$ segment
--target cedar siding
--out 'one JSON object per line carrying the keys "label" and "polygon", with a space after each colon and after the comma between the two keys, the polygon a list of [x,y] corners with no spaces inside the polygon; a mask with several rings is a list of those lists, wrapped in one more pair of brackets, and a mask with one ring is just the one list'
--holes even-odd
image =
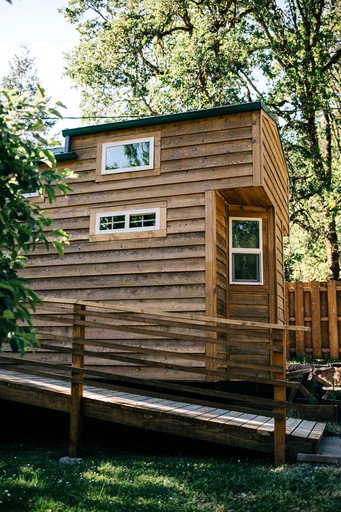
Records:
{"label": "cedar siding", "polygon": [[[176,114],[160,121],[125,122],[65,131],[68,138],[69,148],[78,157],[60,165],[74,171],[79,177],[71,182],[73,190],[68,197],[58,196],[56,202],[46,207],[54,221],[53,226],[64,229],[73,237],[62,258],[52,250],[48,253],[40,246],[30,258],[24,274],[41,297],[80,299],[124,306],[140,306],[172,312],[179,312],[272,322],[283,322],[284,296],[282,236],[287,230],[287,174],[276,125],[259,103],[249,109],[212,109],[206,117],[204,110],[193,119]],[[264,284],[255,286],[228,284],[228,215],[263,218],[264,266]],[[97,211],[114,208],[147,209],[149,204],[165,205],[166,229],[160,236],[106,237],[90,237],[90,217]],[[101,144],[112,140],[155,136],[155,164],[153,170],[125,172],[102,176],[98,170],[98,161]],[[189,342],[152,339],[159,347],[202,353],[211,349]],[[135,374],[137,369],[141,377],[176,378],[171,372],[121,366],[123,374]],[[138,344],[152,343],[138,335],[117,333],[117,339],[129,339]],[[108,333],[93,329],[90,335],[104,339]],[[47,330],[58,328],[44,325]],[[63,334],[67,334],[67,328],[62,328]]]}

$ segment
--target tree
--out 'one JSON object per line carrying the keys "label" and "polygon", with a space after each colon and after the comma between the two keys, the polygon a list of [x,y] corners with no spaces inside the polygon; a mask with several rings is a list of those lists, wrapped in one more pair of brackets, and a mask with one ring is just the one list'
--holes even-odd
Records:
{"label": "tree", "polygon": [[[49,143],[42,135],[45,129],[42,119],[48,115],[61,116],[56,109],[48,107],[43,89],[38,88],[35,98],[31,101],[29,93],[20,94],[16,91],[0,90],[0,349],[2,344],[8,342],[14,350],[24,352],[27,345],[35,345],[37,341],[31,321],[31,313],[39,299],[29,287],[29,282],[18,275],[18,270],[24,266],[25,255],[42,243],[48,248],[49,244],[45,231],[52,222],[38,204],[32,203],[24,194],[38,191],[45,194],[50,202],[55,199],[56,188],[64,194],[71,189],[63,180],[70,174],[66,171],[57,171],[55,156],[47,149]],[[66,233],[61,230],[51,230],[55,238],[54,244],[58,251],[62,253],[62,243],[68,239]],[[39,162],[45,162],[45,169],[38,171]]]}
{"label": "tree", "polygon": [[340,279],[340,248],[341,180],[340,149],[340,67],[341,49],[339,45],[341,11],[339,2],[324,0],[291,0],[286,2],[286,9],[280,8],[274,0],[263,1],[257,0],[250,3],[253,7],[253,16],[258,25],[256,29],[260,41],[266,47],[268,55],[261,48],[258,53],[262,71],[270,79],[268,90],[264,98],[280,116],[283,122],[282,132],[290,170],[291,182],[291,220],[307,233],[308,260],[318,252],[322,241],[325,245],[330,279]]}
{"label": "tree", "polygon": [[[4,89],[11,90],[15,90],[21,93],[27,93],[30,100],[33,102],[38,86],[41,82],[37,74],[37,71],[35,65],[35,59],[31,57],[30,52],[27,46],[23,45],[22,44],[20,53],[14,55],[13,60],[10,64],[10,70],[8,74],[2,77],[0,84]],[[45,134],[55,125],[57,120],[56,119],[44,119],[45,127]]]}
{"label": "tree", "polygon": [[75,25],[81,36],[81,43],[68,57],[68,74],[82,89],[84,115],[99,115],[128,116],[158,114],[258,99],[264,100],[279,116],[291,178],[291,219],[304,230],[310,241],[308,245],[314,248],[314,242],[325,244],[330,278],[338,279],[340,272],[340,134],[340,63],[341,51],[339,47],[340,21],[340,4],[335,0],[127,0],[70,0],[64,12],[68,20]]}
{"label": "tree", "polygon": [[31,99],[34,97],[39,83],[40,83],[35,66],[35,59],[31,57],[28,47],[26,45],[22,45],[20,49],[21,50],[20,54],[15,54],[13,58],[13,62],[10,62],[10,70],[8,74],[2,77],[1,81],[1,85],[4,89],[11,90],[15,89],[22,92],[26,91],[29,95]]}

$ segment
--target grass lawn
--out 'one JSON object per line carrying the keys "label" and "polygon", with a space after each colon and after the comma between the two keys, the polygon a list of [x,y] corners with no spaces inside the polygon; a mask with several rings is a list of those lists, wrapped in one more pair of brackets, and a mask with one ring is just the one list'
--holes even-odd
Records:
{"label": "grass lawn", "polygon": [[112,425],[86,422],[84,427],[83,460],[79,463],[71,465],[59,463],[59,459],[67,454],[68,420],[66,416],[21,405],[0,401],[1,412],[0,439],[0,510],[7,512],[46,511],[109,512],[154,512],[158,511],[175,512],[194,512],[199,511],[222,512],[242,511],[267,512],[336,512],[341,506],[341,468],[336,466],[291,463],[275,469],[268,458],[219,446],[130,429],[117,428]]}

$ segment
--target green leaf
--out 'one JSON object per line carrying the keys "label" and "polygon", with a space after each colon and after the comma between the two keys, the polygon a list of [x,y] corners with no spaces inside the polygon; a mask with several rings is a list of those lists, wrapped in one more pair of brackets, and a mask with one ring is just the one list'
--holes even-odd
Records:
{"label": "green leaf", "polygon": [[47,149],[46,148],[42,148],[40,152],[41,158],[45,158],[44,160],[46,161],[46,158],[50,163],[53,168],[54,167],[56,166],[56,159],[53,153]]}
{"label": "green leaf", "polygon": [[51,108],[50,107],[49,112],[53,115],[54,115],[59,118],[62,119],[63,119],[63,117],[59,112],[58,110]]}
{"label": "green leaf", "polygon": [[9,310],[4,310],[2,314],[3,318],[5,318],[7,320],[11,320],[15,319],[15,316],[13,312]]}
{"label": "green leaf", "polygon": [[53,244],[60,256],[63,256],[64,254],[64,248],[62,242],[58,240],[55,240],[53,243]]}

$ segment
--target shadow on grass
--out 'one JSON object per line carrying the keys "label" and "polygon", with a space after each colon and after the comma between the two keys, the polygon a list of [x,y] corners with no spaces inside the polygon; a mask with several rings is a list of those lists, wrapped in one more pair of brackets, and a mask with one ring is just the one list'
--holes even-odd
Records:
{"label": "shadow on grass", "polygon": [[58,459],[67,453],[68,428],[69,420],[68,415],[3,401],[0,405],[2,413],[0,432],[0,509],[9,512],[55,512],[59,511],[78,512],[183,512],[286,512],[290,511],[329,512],[337,510],[341,499],[340,483],[341,469],[314,465],[289,465],[274,469],[269,458],[260,458],[247,452],[217,445],[90,420],[84,422],[83,451],[84,460],[77,464],[61,464]]}

